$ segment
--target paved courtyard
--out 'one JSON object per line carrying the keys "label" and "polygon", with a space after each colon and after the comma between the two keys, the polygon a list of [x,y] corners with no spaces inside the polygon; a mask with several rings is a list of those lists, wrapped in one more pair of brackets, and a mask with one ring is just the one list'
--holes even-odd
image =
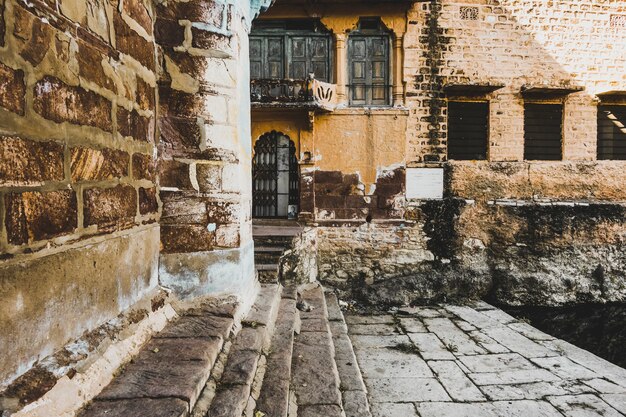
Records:
{"label": "paved courtyard", "polygon": [[367,389],[373,417],[535,417],[562,416],[583,417],[600,416],[609,417],[626,415],[626,370],[566,342],[556,339],[481,301],[471,306],[447,306],[401,309],[398,314],[381,316],[345,315],[349,334]]}

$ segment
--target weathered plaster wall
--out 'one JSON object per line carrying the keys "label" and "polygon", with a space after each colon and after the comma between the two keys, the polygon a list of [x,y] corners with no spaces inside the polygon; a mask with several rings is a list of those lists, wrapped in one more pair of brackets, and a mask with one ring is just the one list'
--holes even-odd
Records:
{"label": "weathered plaster wall", "polygon": [[[253,113],[253,142],[265,133],[275,130],[287,135],[294,141],[301,165],[302,189],[311,188],[313,192],[301,194],[301,212],[311,213],[311,217],[319,220],[381,218],[397,217],[386,211],[399,204],[393,199],[400,198],[404,185],[403,167],[407,112],[401,109],[378,109],[367,111],[360,109],[339,109],[332,113],[316,115],[312,126],[304,119],[304,115],[296,113],[290,118],[276,118],[270,113]],[[308,153],[310,160],[304,158]]]}

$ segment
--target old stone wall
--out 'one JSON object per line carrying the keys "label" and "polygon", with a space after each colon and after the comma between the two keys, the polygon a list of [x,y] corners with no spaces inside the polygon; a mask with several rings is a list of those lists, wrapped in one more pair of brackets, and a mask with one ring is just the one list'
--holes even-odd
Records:
{"label": "old stone wall", "polygon": [[256,289],[251,228],[251,160],[248,49],[247,36],[253,15],[247,2],[213,1],[198,1],[163,4],[157,7],[156,38],[163,56],[159,84],[159,171],[163,207],[161,241],[163,249],[160,264],[160,282],[186,297],[215,292],[233,292],[250,301]]}
{"label": "old stone wall", "polygon": [[153,8],[140,1],[34,1],[4,0],[0,8],[0,164],[0,286],[2,294],[0,298],[0,383],[22,372],[34,362],[73,338],[111,318],[132,305],[157,284],[159,204],[154,171],[156,62],[152,28]]}
{"label": "old stone wall", "polygon": [[0,290],[0,387],[61,346],[129,309],[160,283],[184,297],[212,292],[235,292],[248,302],[255,292],[250,216],[250,137],[247,35],[251,21],[270,1],[221,1],[157,2],[137,0],[0,0]]}

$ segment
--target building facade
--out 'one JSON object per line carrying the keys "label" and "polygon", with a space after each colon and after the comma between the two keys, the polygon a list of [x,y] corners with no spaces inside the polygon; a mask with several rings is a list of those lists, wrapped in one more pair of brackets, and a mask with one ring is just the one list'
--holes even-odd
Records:
{"label": "building facade", "polygon": [[[626,53],[623,29],[625,6],[622,2],[463,1],[311,2],[279,0],[253,28],[252,37],[259,46],[251,56],[253,84],[266,86],[253,99],[253,142],[270,134],[291,140],[299,166],[298,217],[316,228],[319,279],[345,289],[369,302],[405,302],[469,295],[491,297],[495,302],[554,304],[581,301],[623,301],[625,265],[621,252],[624,230],[624,102]],[[309,83],[310,100],[268,84],[282,78],[304,81],[311,74],[322,83]],[[320,64],[315,44],[320,39],[329,52]],[[332,103],[315,88],[320,85],[333,93]],[[268,200],[261,183],[258,203]],[[269,211],[254,214],[265,218]]]}

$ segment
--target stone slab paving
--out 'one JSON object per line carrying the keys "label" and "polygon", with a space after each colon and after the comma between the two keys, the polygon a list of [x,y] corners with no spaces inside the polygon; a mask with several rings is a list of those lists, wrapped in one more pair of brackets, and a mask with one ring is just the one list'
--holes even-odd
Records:
{"label": "stone slab paving", "polygon": [[400,309],[397,314],[376,316],[349,314],[345,317],[357,364],[354,368],[361,371],[373,417],[594,417],[626,416],[626,371],[584,350],[546,334],[483,302],[463,306],[441,305],[424,308],[416,307]]}

